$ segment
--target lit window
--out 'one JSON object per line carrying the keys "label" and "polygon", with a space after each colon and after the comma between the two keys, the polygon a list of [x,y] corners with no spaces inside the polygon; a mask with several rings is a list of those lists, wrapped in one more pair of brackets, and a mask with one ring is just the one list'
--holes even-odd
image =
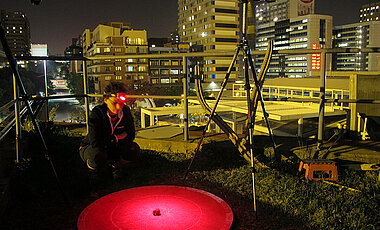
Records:
{"label": "lit window", "polygon": [[122,67],[120,66],[116,66],[116,71],[121,71],[122,69]]}
{"label": "lit window", "polygon": [[133,66],[128,66],[128,71],[131,72],[133,71]]}
{"label": "lit window", "polygon": [[110,48],[109,47],[105,47],[104,50],[104,52],[110,52]]}

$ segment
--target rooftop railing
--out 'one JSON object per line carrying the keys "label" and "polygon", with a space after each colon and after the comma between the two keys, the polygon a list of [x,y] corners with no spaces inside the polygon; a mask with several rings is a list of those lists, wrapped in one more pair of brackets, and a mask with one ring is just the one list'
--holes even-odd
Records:
{"label": "rooftop railing", "polygon": [[[380,104],[380,100],[370,99],[361,100],[355,99],[350,99],[346,90],[336,89],[326,89],[326,55],[333,53],[380,53],[380,48],[364,48],[360,49],[354,48],[334,48],[330,49],[321,49],[317,50],[313,49],[279,50],[272,52],[275,54],[312,54],[319,53],[321,57],[321,64],[319,72],[319,87],[301,89],[297,88],[278,86],[265,86],[264,82],[263,93],[267,100],[278,101],[315,102],[319,104],[318,142],[319,148],[322,146],[324,127],[324,113],[326,103],[330,103],[340,109],[347,109],[349,103],[361,103]],[[132,98],[172,99],[183,100],[184,128],[184,139],[186,142],[189,138],[189,126],[188,122],[189,112],[188,107],[189,91],[187,82],[190,77],[186,64],[188,58],[199,57],[232,57],[233,52],[218,52],[179,53],[161,54],[145,54],[123,55],[97,55],[93,57],[84,58],[78,57],[17,57],[18,60],[50,60],[69,61],[74,60],[83,62],[83,83],[84,87],[82,95],[49,96],[32,98],[32,100],[46,100],[58,98],[79,97],[84,98],[86,114],[86,123],[88,126],[89,110],[89,98],[94,97],[102,97],[103,95],[90,93],[88,85],[88,75],[87,68],[91,60],[129,59],[132,58],[142,59],[163,58],[182,58],[183,84],[183,93],[181,96],[175,95],[167,95],[163,96],[155,95],[128,95]],[[20,115],[17,105],[22,99],[15,93],[14,97],[16,106],[16,111],[15,115],[16,123],[20,128]],[[252,51],[252,55],[264,55],[266,51]],[[234,94],[244,95],[243,91],[239,89],[232,93]],[[20,129],[16,135],[21,135]],[[236,84],[232,87],[235,89]]]}

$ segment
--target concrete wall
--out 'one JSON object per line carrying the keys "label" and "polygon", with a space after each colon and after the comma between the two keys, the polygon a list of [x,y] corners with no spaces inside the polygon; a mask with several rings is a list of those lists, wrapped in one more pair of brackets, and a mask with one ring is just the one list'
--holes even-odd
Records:
{"label": "concrete wall", "polygon": [[[350,99],[369,99],[380,100],[380,75],[362,75],[356,74],[358,75],[350,75]],[[357,114],[362,113],[368,116],[380,116],[380,104],[376,104],[352,103],[350,105],[351,114],[350,112],[351,119],[350,124],[350,129],[353,131],[357,131],[358,121]]]}

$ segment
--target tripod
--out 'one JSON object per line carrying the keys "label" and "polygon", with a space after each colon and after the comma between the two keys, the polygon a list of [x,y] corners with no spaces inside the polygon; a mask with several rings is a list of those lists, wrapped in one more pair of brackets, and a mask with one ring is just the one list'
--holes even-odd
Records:
{"label": "tripod", "polygon": [[59,188],[61,192],[66,205],[68,205],[69,201],[67,196],[63,189],[62,185],[60,181],[54,165],[48,150],[46,143],[36,119],[28,96],[19,73],[17,64],[5,36],[5,30],[2,23],[0,21],[0,38],[2,45],[10,66],[15,77],[16,85],[20,90],[21,95],[21,99],[25,101],[28,114],[38,135],[42,145],[45,151],[45,157],[49,162]]}
{"label": "tripod", "polygon": [[[266,111],[263,97],[261,91],[262,82],[258,81],[254,65],[252,59],[251,50],[248,44],[247,37],[246,20],[247,22],[247,10],[248,0],[242,0],[239,2],[243,4],[242,34],[242,38],[237,47],[224,79],[222,83],[220,91],[218,95],[214,106],[211,112],[207,123],[204,129],[196,149],[193,157],[187,169],[184,178],[184,182],[188,174],[196,156],[198,153],[202,142],[205,136],[208,127],[215,114],[216,109],[222,95],[222,93],[228,82],[228,80],[238,56],[241,51],[243,52],[245,84],[245,88],[247,97],[248,115],[248,132],[249,146],[251,169],[252,180],[253,200],[253,209],[255,214],[257,220],[256,190],[255,185],[255,169],[253,151],[253,134],[254,130],[255,108],[256,106],[251,99],[251,88],[249,80],[249,69],[251,69],[251,74],[253,78],[255,86],[256,87],[255,91],[260,102],[268,130],[268,132],[272,142],[274,151],[275,151],[276,146],[273,135],[271,130],[267,112]],[[272,45],[272,41],[268,42]]]}

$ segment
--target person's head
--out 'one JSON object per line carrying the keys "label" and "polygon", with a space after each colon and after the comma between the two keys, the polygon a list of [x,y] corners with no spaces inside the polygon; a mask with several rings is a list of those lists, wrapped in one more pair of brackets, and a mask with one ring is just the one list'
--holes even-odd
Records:
{"label": "person's head", "polygon": [[104,101],[107,105],[108,109],[111,113],[117,114],[123,107],[126,99],[125,95],[126,91],[126,88],[124,84],[120,82],[110,82],[110,84],[105,87],[104,97]]}

